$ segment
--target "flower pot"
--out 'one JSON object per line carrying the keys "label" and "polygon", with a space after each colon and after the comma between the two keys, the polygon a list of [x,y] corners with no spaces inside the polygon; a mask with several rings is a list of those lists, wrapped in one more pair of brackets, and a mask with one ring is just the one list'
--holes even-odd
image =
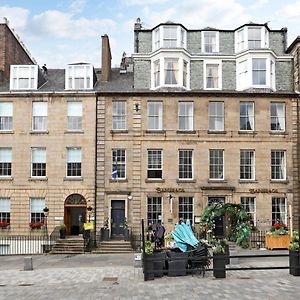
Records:
{"label": "flower pot", "polygon": [[59,231],[60,235],[60,239],[65,239],[66,235],[66,230],[64,229],[60,229]]}
{"label": "flower pot", "polygon": [[269,249],[273,250],[274,249],[288,249],[289,247],[290,241],[290,237],[288,234],[284,235],[282,235],[274,236],[270,234],[267,234],[265,238],[266,248]]}
{"label": "flower pot", "polygon": [[101,241],[108,241],[109,239],[109,229],[105,228],[101,228]]}
{"label": "flower pot", "polygon": [[213,274],[215,278],[226,278],[226,272],[225,268],[226,266],[226,262],[225,253],[213,253]]}
{"label": "flower pot", "polygon": [[129,241],[130,239],[129,229],[127,228],[125,229],[124,230],[124,241]]}
{"label": "flower pot", "polygon": [[154,270],[153,255],[151,255],[143,254],[143,267],[144,277],[144,281],[153,280],[154,280]]}
{"label": "flower pot", "polygon": [[289,273],[294,276],[300,276],[300,255],[299,251],[295,251],[289,250]]}

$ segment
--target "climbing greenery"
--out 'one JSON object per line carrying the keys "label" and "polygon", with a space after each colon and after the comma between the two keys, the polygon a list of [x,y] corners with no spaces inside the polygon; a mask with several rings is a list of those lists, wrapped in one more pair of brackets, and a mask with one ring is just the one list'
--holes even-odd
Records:
{"label": "climbing greenery", "polygon": [[210,233],[214,231],[215,227],[215,218],[219,217],[226,216],[226,221],[228,225],[228,231],[227,233],[229,240],[236,242],[240,246],[244,248],[249,248],[250,231],[251,233],[250,227],[248,223],[249,217],[247,213],[243,207],[239,204],[225,203],[227,204],[216,204],[208,206],[203,210],[200,219],[200,232],[202,235],[206,235],[210,236]]}

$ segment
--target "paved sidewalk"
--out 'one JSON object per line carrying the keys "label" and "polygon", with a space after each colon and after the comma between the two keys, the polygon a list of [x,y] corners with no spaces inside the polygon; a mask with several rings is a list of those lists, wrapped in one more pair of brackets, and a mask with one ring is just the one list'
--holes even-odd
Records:
{"label": "paved sidewalk", "polygon": [[[300,291],[300,277],[294,277],[288,274],[288,270],[254,271],[227,271],[227,279],[215,279],[209,271],[203,279],[202,276],[164,277],[150,281],[144,282],[142,268],[134,268],[133,264],[134,254],[110,255],[84,255],[74,256],[56,255],[32,256],[34,271],[23,271],[23,256],[16,256],[0,257],[0,299],[57,299],[110,299],[173,299],[187,300],[196,299],[278,299],[299,299]],[[240,261],[240,266],[269,265],[288,266],[288,257],[257,260],[248,260],[244,259]]]}

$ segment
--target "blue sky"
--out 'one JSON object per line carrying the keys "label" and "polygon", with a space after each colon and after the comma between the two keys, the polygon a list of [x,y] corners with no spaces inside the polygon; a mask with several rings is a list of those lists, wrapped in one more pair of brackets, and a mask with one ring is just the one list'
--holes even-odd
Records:
{"label": "blue sky", "polygon": [[133,54],[133,25],[137,17],[140,17],[144,28],[151,28],[159,23],[170,21],[181,23],[189,29],[200,29],[208,26],[217,28],[232,29],[250,21],[260,23],[269,22],[270,29],[280,29],[284,27],[288,27],[288,42],[291,43],[300,33],[300,0],[259,0],[255,1],[245,0],[129,0],[11,0],[0,0],[0,23],[5,16],[9,21],[9,26],[15,30],[27,47],[32,55],[40,65],[47,64],[48,68],[64,68],[68,63],[83,62],[90,62],[96,67],[100,67],[101,47],[101,37],[104,33],[109,35],[112,52],[113,66],[119,65],[123,51],[129,55]]}

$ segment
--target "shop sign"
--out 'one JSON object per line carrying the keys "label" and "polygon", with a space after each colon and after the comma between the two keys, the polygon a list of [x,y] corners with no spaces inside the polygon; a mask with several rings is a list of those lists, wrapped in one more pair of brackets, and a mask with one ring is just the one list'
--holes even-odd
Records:
{"label": "shop sign", "polygon": [[259,188],[255,189],[249,189],[249,192],[253,194],[258,193],[279,193],[278,190],[279,189],[272,189],[262,188]]}
{"label": "shop sign", "polygon": [[157,189],[156,187],[156,192],[159,193],[165,193],[165,192],[169,193],[173,192],[171,193],[180,193],[185,192],[185,189],[183,188],[162,188],[158,187]]}

